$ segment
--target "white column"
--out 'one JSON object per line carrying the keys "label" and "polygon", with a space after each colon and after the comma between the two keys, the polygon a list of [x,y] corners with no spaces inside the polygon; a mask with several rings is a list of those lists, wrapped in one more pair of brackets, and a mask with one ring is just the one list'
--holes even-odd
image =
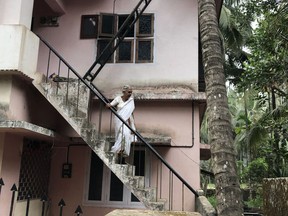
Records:
{"label": "white column", "polygon": [[30,29],[31,25],[34,0],[0,0],[0,24],[19,25],[23,25],[27,28]]}

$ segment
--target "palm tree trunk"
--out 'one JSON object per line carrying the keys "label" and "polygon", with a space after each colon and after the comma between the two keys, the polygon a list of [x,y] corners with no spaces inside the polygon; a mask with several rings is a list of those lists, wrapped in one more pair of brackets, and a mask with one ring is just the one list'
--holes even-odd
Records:
{"label": "palm tree trunk", "polygon": [[233,143],[233,136],[232,131],[231,118],[228,107],[227,93],[225,83],[225,79],[223,65],[223,57],[221,49],[221,43],[220,34],[218,26],[218,19],[216,15],[215,0],[198,0],[199,10],[199,20],[201,43],[202,47],[203,63],[205,75],[207,104],[208,128],[209,142],[211,146],[212,167],[215,176],[217,209],[218,216],[239,216],[243,214],[242,195],[237,174],[236,163],[236,154]]}

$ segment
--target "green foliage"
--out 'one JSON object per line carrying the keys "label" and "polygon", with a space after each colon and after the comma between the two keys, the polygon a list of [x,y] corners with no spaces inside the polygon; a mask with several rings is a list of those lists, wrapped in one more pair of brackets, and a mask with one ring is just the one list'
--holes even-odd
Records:
{"label": "green foliage", "polygon": [[265,159],[263,158],[258,158],[249,163],[249,164],[244,170],[244,178],[249,182],[252,184],[257,185],[262,184],[263,177],[264,178],[268,176],[268,165]]}
{"label": "green foliage", "polygon": [[249,199],[249,200],[244,202],[244,203],[247,207],[255,209],[254,208],[262,209],[263,205],[263,197],[258,194],[257,194],[255,198]]}
{"label": "green foliage", "polygon": [[215,196],[208,196],[207,198],[211,205],[212,205],[215,209],[217,205],[217,201]]}
{"label": "green foliage", "polygon": [[288,15],[287,17],[288,10],[287,1],[282,1],[281,4],[275,4],[275,1],[262,1],[260,3],[253,0],[246,5],[247,9],[247,14],[255,12],[258,14],[256,21],[257,21],[258,25],[253,34],[250,38],[247,44],[251,52],[248,60],[245,65],[245,73],[243,73],[242,81],[241,85],[247,87],[252,87],[266,93],[273,87],[280,89],[284,87],[283,84],[287,84],[288,79],[287,75],[288,37],[287,39],[288,31]]}

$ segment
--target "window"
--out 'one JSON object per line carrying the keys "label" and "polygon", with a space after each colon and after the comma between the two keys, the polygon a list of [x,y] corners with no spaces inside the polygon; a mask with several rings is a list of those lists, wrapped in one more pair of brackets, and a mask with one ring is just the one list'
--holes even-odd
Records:
{"label": "window", "polygon": [[[124,23],[128,17],[130,15],[118,15],[118,31]],[[126,37],[134,37],[134,28],[131,28],[127,34]],[[133,15],[128,22],[130,25],[134,19]],[[122,34],[120,35],[124,34],[124,33],[126,29],[123,29]]]}
{"label": "window", "polygon": [[139,63],[143,63],[152,62],[153,60],[153,44],[151,40],[149,39],[137,39],[136,52],[137,53],[136,58],[136,62]]}
{"label": "window", "polygon": [[[102,160],[91,150],[91,156],[89,173],[88,184],[88,191],[87,204],[99,206],[119,207],[132,208],[140,208],[145,207],[139,201],[122,183],[110,170],[107,166],[103,164]],[[135,169],[135,175],[140,176],[144,176],[144,173],[149,173],[148,167],[149,162],[147,153],[143,149],[134,150],[133,159],[137,161]],[[149,180],[146,180],[147,185]]]}
{"label": "window", "polygon": [[99,36],[102,37],[113,37],[116,32],[116,20],[117,16],[113,14],[100,14],[100,21]]}
{"label": "window", "polygon": [[26,200],[28,193],[31,199],[40,199],[43,195],[47,195],[48,193],[49,178],[51,155],[51,148],[52,144],[44,141],[34,140],[29,139],[24,137],[23,144],[23,148],[21,160],[20,174],[19,179],[19,184],[17,200]]}
{"label": "window", "polygon": [[137,28],[137,36],[140,37],[152,37],[154,33],[154,18],[153,14],[144,14],[140,16],[136,26]]}
{"label": "window", "polygon": [[134,51],[133,49],[134,45],[134,41],[131,39],[125,39],[120,43],[118,49],[117,48],[116,58],[117,56],[116,62],[121,63],[132,63],[133,61],[133,55]]}
{"label": "window", "polygon": [[[113,53],[106,63],[153,63],[154,39],[154,14],[142,14],[136,23],[132,28],[128,30],[124,40],[120,43],[116,51],[116,55]],[[107,45],[124,23],[129,16],[128,14],[118,14],[120,15],[102,13],[99,15],[83,15],[81,19],[81,32],[80,39],[97,38],[97,58],[100,55]],[[114,45],[112,43],[109,50],[105,54],[104,52],[102,58],[104,63],[107,56],[111,53],[114,46],[117,43],[114,40]],[[134,18],[132,15],[127,22],[130,24],[133,22]],[[126,32],[127,28],[123,28],[120,36]]]}
{"label": "window", "polygon": [[[97,56],[101,56],[100,55],[104,50],[107,45],[108,45],[111,39],[99,39],[97,45]],[[107,64],[108,63],[113,63],[114,61],[114,52],[109,58],[109,55],[112,51],[112,43],[109,48],[110,49],[105,50],[105,51],[102,55],[101,60],[102,58],[103,62],[108,58]]]}
{"label": "window", "polygon": [[98,15],[82,15],[81,18],[81,25],[80,38],[83,39],[97,38],[98,34]]}

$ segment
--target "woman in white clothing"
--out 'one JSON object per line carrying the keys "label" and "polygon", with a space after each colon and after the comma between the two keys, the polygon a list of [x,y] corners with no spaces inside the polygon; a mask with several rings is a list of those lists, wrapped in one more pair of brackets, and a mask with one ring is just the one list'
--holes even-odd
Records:
{"label": "woman in white clothing", "polygon": [[[125,85],[122,90],[123,94],[122,96],[117,96],[111,103],[107,104],[107,107],[116,106],[117,110],[117,112],[122,119],[134,130],[136,130],[133,116],[133,112],[135,108],[134,100],[132,96],[132,89],[129,85]],[[132,142],[136,140],[136,138],[132,131],[120,120],[115,116],[114,118],[115,126],[115,142],[111,149],[112,152],[119,153],[123,153],[123,156],[129,156],[131,143]]]}

